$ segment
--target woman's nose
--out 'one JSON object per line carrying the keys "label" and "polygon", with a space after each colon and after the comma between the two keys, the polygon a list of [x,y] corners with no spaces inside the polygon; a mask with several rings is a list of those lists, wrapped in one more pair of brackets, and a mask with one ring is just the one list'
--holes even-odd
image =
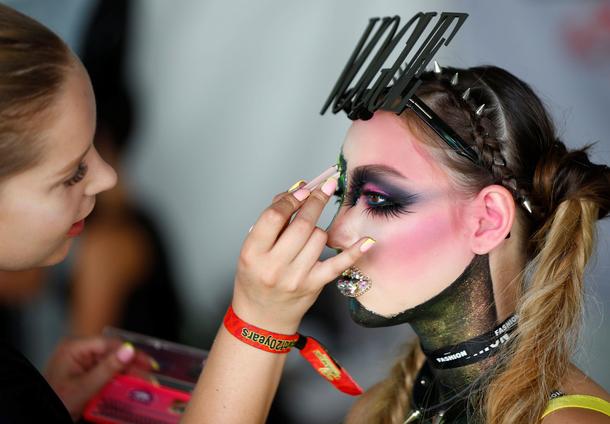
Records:
{"label": "woman's nose", "polygon": [[114,169],[100,157],[98,153],[94,151],[95,157],[93,161],[93,168],[85,191],[86,195],[94,196],[104,191],[111,189],[116,185],[117,179],[117,175]]}
{"label": "woman's nose", "polygon": [[327,233],[328,237],[327,242],[327,246],[333,249],[344,250],[348,248],[360,239],[354,227],[355,222],[350,217],[349,211],[343,205],[339,210],[331,223],[327,229]]}

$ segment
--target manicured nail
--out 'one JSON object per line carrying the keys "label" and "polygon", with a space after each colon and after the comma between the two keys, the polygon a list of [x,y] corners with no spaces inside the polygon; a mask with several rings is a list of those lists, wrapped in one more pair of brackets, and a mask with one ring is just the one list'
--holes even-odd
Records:
{"label": "manicured nail", "polygon": [[133,358],[135,353],[135,349],[132,343],[128,342],[124,342],[120,349],[118,350],[116,355],[120,362],[124,363],[124,364],[129,362]]}
{"label": "manicured nail", "polygon": [[336,190],[337,184],[337,179],[331,177],[325,182],[321,188],[322,192],[323,192],[328,196],[332,196]]}
{"label": "manicured nail", "polygon": [[299,188],[301,184],[305,183],[306,181],[301,179],[291,186],[287,191],[290,193],[291,193],[295,191]]}
{"label": "manicured nail", "polygon": [[365,252],[369,250],[376,242],[375,240],[371,238],[367,238],[367,240],[360,246],[360,250],[361,252]]}
{"label": "manicured nail", "polygon": [[149,360],[151,368],[156,371],[158,371],[160,370],[160,366],[158,362],[153,358],[150,358]]}
{"label": "manicured nail", "polygon": [[305,200],[309,196],[311,192],[309,190],[303,189],[299,189],[293,193],[293,195],[297,200],[301,201]]}

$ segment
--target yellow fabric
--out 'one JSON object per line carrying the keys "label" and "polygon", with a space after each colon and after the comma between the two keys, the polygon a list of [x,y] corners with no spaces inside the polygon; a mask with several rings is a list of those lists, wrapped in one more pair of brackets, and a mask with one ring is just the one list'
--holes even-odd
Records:
{"label": "yellow fabric", "polygon": [[553,399],[549,401],[548,405],[541,418],[543,418],[554,411],[565,408],[582,408],[596,411],[604,414],[610,417],[610,403],[598,397],[587,395],[565,395]]}

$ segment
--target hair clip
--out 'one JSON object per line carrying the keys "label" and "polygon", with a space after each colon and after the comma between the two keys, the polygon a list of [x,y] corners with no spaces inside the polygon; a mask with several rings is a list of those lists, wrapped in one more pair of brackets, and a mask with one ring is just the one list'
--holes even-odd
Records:
{"label": "hair clip", "polygon": [[481,116],[483,113],[485,106],[485,104],[483,104],[479,106],[475,112],[475,113],[477,116]]}
{"label": "hair clip", "polygon": [[434,64],[434,73],[438,75],[441,75],[442,73],[442,69],[441,67],[435,59]]}
{"label": "hair clip", "polygon": [[452,78],[450,82],[452,86],[457,86],[459,79],[457,71]]}

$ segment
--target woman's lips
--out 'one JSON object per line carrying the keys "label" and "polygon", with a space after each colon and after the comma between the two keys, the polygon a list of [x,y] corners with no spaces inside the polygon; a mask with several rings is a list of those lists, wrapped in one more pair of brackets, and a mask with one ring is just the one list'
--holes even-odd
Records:
{"label": "woman's lips", "polygon": [[67,235],[71,237],[75,237],[81,234],[84,229],[85,224],[85,220],[83,219],[79,221],[75,223],[74,223],[68,232]]}
{"label": "woman's lips", "polygon": [[352,266],[343,272],[337,281],[337,287],[341,293],[343,295],[347,297],[357,297],[368,291],[372,285],[370,278],[363,273],[356,267]]}

